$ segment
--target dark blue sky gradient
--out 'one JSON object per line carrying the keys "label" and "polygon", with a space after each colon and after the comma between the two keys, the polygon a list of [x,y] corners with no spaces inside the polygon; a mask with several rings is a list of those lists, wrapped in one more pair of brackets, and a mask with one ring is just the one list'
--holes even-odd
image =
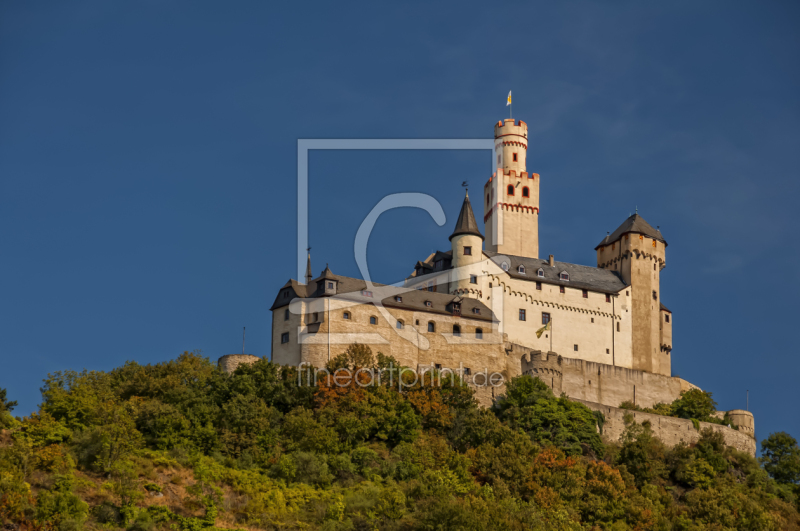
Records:
{"label": "dark blue sky gradient", "polygon": [[[241,326],[248,326],[247,352],[270,354],[270,307],[277,289],[295,273],[296,147],[297,138],[490,138],[493,123],[507,116],[505,96],[513,88],[515,116],[529,123],[528,170],[541,174],[541,254],[576,263],[595,265],[594,246],[637,208],[669,241],[662,300],[675,313],[673,372],[713,392],[722,409],[743,408],[748,388],[759,439],[781,429],[800,437],[800,420],[794,407],[800,399],[797,329],[800,136],[800,5],[795,2],[565,2],[376,4],[263,2],[3,2],[0,10],[0,382],[25,416],[37,407],[40,381],[50,372],[62,369],[110,369],[129,360],[154,364],[195,348],[211,358],[240,350]],[[449,221],[440,228],[422,211],[403,208],[381,217],[369,243],[370,268],[377,281],[396,282],[433,249],[445,249],[461,202],[463,179],[479,190],[488,177],[489,155],[483,152],[349,152],[313,152],[310,161],[311,240],[315,275],[328,263],[336,274],[357,275],[351,244],[362,217],[386,194],[405,191],[430,193],[442,203]]]}

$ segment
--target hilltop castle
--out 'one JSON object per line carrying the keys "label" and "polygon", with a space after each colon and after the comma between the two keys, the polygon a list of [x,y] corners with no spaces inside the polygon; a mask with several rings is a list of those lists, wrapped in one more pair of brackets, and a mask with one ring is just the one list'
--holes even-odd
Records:
{"label": "hilltop castle", "polygon": [[[368,284],[363,280],[334,274],[328,266],[318,277],[312,275],[310,255],[305,280],[289,280],[279,291],[272,307],[272,360],[278,364],[323,366],[354,342],[364,343],[415,370],[449,369],[470,377],[500,373],[505,380],[524,373],[544,379],[556,394],[564,393],[613,419],[621,402],[629,400],[642,407],[671,402],[693,385],[671,374],[673,314],[661,303],[660,276],[666,265],[667,242],[661,232],[635,213],[595,246],[597,266],[577,265],[539,257],[540,175],[527,171],[527,124],[507,118],[494,126],[496,169],[482,189],[485,235],[477,224],[469,194],[465,197],[448,246],[415,263],[412,274],[400,285]],[[727,413],[749,437],[740,441],[730,429],[729,443],[754,453],[752,413],[735,409]],[[490,404],[496,387],[479,387],[478,398]],[[224,362],[235,365],[238,360],[232,357]],[[670,434],[684,429],[669,427]]]}

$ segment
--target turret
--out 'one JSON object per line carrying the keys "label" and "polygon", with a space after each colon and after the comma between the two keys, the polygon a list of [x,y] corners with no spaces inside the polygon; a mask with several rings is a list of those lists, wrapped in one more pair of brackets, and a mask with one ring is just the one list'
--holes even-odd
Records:
{"label": "turret", "polygon": [[617,271],[630,288],[621,302],[623,306],[630,304],[632,324],[632,340],[633,368],[664,375],[671,376],[672,314],[661,303],[660,272],[665,266],[665,249],[667,245],[660,231],[654,228],[636,213],[628,218],[596,247],[598,267]]}
{"label": "turret", "polygon": [[[478,272],[472,270],[472,265],[482,260],[483,242],[484,238],[476,222],[469,198],[468,192],[464,200],[454,231],[449,238],[451,243],[453,274],[451,278],[450,291],[467,296],[474,295],[478,288],[477,282]],[[475,279],[471,279],[471,275],[475,275]]]}
{"label": "turret", "polygon": [[527,172],[526,163],[528,142],[527,133],[527,124],[521,120],[516,122],[512,119],[507,119],[496,124],[494,128],[495,144],[495,161],[497,170],[485,185],[483,198],[487,240],[487,250],[510,255],[538,258],[539,175]]}

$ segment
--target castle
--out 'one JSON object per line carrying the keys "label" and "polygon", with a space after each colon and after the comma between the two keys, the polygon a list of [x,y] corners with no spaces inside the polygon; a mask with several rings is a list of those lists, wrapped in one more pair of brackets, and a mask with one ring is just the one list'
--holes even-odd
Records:
{"label": "castle", "polygon": [[[636,212],[595,246],[597,266],[577,265],[539,257],[540,175],[527,171],[527,124],[507,118],[494,126],[496,169],[482,189],[485,236],[476,222],[472,204],[467,192],[448,246],[416,262],[410,275],[401,285],[381,285],[335,274],[328,267],[314,278],[309,255],[305,280],[289,280],[279,291],[272,307],[272,362],[284,365],[309,364],[320,368],[355,342],[363,343],[419,372],[430,369],[451,370],[474,380],[480,401],[487,405],[503,389],[484,385],[490,374],[501,374],[504,380],[527,373],[545,380],[557,395],[562,393],[606,414],[611,431],[622,428],[620,404],[627,400],[644,407],[671,402],[694,385],[671,374],[673,313],[661,302],[660,275],[666,264],[667,243],[663,235]],[[725,429],[728,443],[754,454],[755,450],[753,415],[746,411],[734,410],[727,412],[742,432]],[[693,435],[670,424],[660,436],[690,441]],[[226,363],[234,367],[239,357],[226,357]],[[689,422],[665,417],[671,423]]]}

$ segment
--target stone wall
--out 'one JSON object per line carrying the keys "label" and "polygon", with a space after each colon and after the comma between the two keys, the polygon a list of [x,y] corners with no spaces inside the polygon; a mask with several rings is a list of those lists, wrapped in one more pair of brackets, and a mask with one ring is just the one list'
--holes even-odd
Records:
{"label": "stone wall", "polygon": [[230,355],[225,355],[219,358],[218,365],[225,373],[233,373],[240,364],[251,364],[261,359],[257,356],[246,354],[228,354]]}
{"label": "stone wall", "polygon": [[[599,411],[605,416],[605,422],[603,426],[603,438],[608,441],[618,441],[625,429],[624,416],[629,413],[637,423],[650,422],[653,433],[668,446],[673,446],[682,442],[690,444],[698,441],[701,435],[700,431],[696,430],[691,420],[682,419],[647,413],[625,410],[585,400],[572,399],[583,404],[595,411]],[[754,456],[757,448],[755,439],[747,433],[716,424],[700,422],[700,430],[707,428],[722,434],[726,445]]]}

